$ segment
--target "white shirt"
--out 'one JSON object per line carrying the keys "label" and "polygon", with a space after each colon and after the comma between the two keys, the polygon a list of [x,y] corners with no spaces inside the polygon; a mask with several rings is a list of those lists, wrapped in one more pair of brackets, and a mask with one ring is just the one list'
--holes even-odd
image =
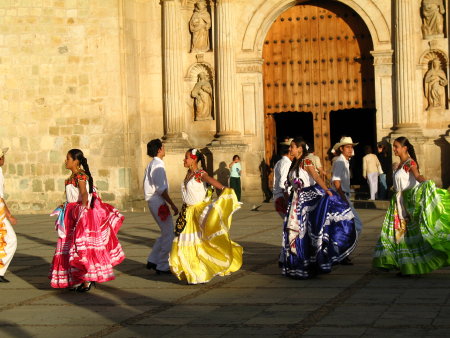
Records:
{"label": "white shirt", "polygon": [[[82,202],[82,197],[80,193],[79,188],[77,187],[72,184],[68,184],[65,188],[66,194],[66,198],[68,203],[78,202]],[[88,193],[88,204],[89,206],[93,195],[89,193],[89,181],[86,181],[86,189]]]}
{"label": "white shirt", "polygon": [[333,165],[333,168],[331,181],[341,181],[341,186],[342,190],[346,193],[350,193],[350,176],[349,161],[345,158],[343,154],[341,154],[338,158]]}
{"label": "white shirt", "polygon": [[285,182],[286,182],[290,167],[292,162],[287,156],[283,156],[275,165],[274,167],[273,188],[272,193],[273,191],[273,199],[275,200],[278,198],[283,196],[285,189]]}
{"label": "white shirt", "polygon": [[152,161],[148,165],[145,171],[144,176],[143,189],[144,187],[144,197],[146,201],[154,200],[155,201],[159,200],[160,202],[164,202],[164,198],[160,195],[166,190],[168,190],[168,183],[166,175],[165,166],[163,160],[158,157],[154,157]]}
{"label": "white shirt", "polygon": [[4,199],[4,178],[2,169],[0,166],[0,198]]}

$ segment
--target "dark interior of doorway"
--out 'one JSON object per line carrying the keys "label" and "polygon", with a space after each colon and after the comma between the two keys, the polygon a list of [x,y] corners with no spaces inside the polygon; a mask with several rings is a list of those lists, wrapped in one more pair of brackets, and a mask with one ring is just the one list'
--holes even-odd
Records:
{"label": "dark interior of doorway", "polygon": [[306,112],[285,112],[281,113],[274,114],[276,125],[277,140],[279,145],[286,137],[293,138],[300,136],[309,144],[314,141],[314,137],[313,122],[312,113]]}
{"label": "dark interior of doorway", "polygon": [[367,186],[366,180],[362,177],[362,159],[365,155],[364,150],[366,145],[370,145],[375,152],[376,148],[376,114],[375,109],[352,109],[348,110],[344,110],[334,111],[330,113],[331,145],[332,146],[338,142],[342,136],[351,136],[353,141],[359,143],[355,148],[355,156],[350,160],[350,165],[352,173],[351,184],[356,185]]}

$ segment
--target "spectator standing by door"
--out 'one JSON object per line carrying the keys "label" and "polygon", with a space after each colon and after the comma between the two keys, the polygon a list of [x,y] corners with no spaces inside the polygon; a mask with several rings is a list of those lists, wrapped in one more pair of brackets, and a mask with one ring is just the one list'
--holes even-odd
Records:
{"label": "spectator standing by door", "polygon": [[383,173],[380,163],[377,156],[372,153],[372,147],[368,144],[365,148],[365,154],[366,154],[363,158],[363,176],[367,181],[369,186],[370,196],[370,200],[375,200],[376,195],[378,190],[378,176]]}
{"label": "spectator standing by door", "polygon": [[229,164],[230,172],[230,187],[234,190],[239,202],[241,199],[241,170],[242,170],[240,161],[241,161],[239,156],[238,155],[234,155],[233,157],[233,161]]}
{"label": "spectator standing by door", "polygon": [[378,142],[377,145],[377,156],[381,166],[383,172],[378,177],[378,191],[377,198],[381,200],[387,200],[388,196],[387,174],[392,172],[393,168],[392,167],[392,162],[391,157],[388,150],[388,143]]}

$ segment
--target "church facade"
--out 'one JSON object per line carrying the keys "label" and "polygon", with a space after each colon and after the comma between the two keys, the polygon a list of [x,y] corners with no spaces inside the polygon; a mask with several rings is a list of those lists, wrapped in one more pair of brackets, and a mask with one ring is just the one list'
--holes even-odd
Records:
{"label": "church facade", "polygon": [[25,213],[49,211],[63,200],[64,179],[69,175],[63,164],[68,149],[81,148],[88,159],[95,183],[104,200],[126,210],[143,210],[142,176],[147,162],[146,143],[153,138],[163,138],[166,150],[165,160],[172,194],[177,196],[185,173],[182,163],[187,148],[200,148],[206,155],[208,172],[226,184],[229,163],[235,153],[242,158],[243,201],[261,201],[270,186],[270,168],[276,158],[278,144],[286,137],[302,136],[312,145],[326,168],[330,167],[329,150],[342,135],[349,135],[357,142],[356,153],[362,155],[364,145],[375,145],[377,141],[392,142],[395,137],[407,136],[415,147],[422,173],[446,189],[450,184],[450,145],[448,3],[442,0],[339,0],[333,1],[245,0],[38,0],[0,3],[0,66],[1,100],[0,147],[9,147],[4,170],[8,203],[13,210]]}

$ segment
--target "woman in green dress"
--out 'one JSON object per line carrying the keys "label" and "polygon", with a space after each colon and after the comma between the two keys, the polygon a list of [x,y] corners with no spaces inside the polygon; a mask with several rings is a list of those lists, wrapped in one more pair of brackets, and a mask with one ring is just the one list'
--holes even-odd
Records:
{"label": "woman in green dress", "polygon": [[394,154],[399,157],[400,163],[393,175],[394,188],[396,192],[392,199],[383,224],[380,237],[375,249],[373,263],[374,267],[386,270],[399,270],[399,276],[429,273],[444,266],[450,265],[450,193],[446,190],[436,188],[435,183],[424,178],[419,171],[419,167],[412,144],[404,137],[400,137],[394,140],[393,146]]}

